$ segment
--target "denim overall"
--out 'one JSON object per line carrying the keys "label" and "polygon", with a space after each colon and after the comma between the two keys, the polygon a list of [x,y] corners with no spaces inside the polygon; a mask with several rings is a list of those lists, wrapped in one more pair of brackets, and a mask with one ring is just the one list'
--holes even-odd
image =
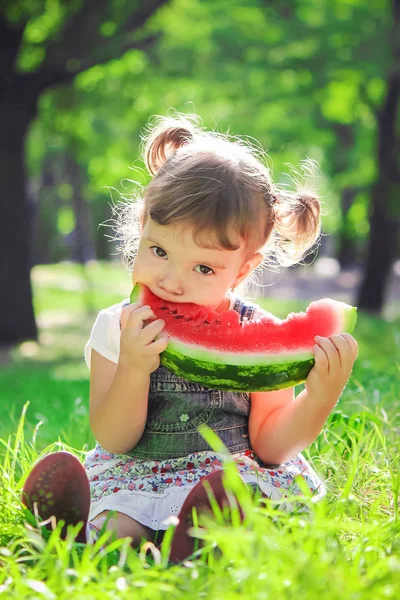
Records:
{"label": "denim overall", "polygon": [[[133,457],[141,459],[160,460],[179,458],[196,452],[213,450],[197,430],[199,424],[205,424],[217,434],[230,453],[242,452],[250,449],[248,426],[250,407],[250,398],[248,393],[223,391],[207,388],[196,382],[191,382],[175,375],[161,365],[151,376],[148,403],[148,414],[144,432],[138,443],[128,454]],[[240,320],[252,318],[257,305],[243,302],[239,297],[232,308],[240,314]]]}

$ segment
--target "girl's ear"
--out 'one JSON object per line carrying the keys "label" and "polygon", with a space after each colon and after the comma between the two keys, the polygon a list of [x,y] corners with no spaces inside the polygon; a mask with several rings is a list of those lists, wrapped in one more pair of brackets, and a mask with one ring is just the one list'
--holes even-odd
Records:
{"label": "girl's ear", "polygon": [[256,253],[243,264],[234,282],[233,287],[237,287],[244,279],[250,275],[252,271],[254,271],[263,259],[263,255],[260,252]]}

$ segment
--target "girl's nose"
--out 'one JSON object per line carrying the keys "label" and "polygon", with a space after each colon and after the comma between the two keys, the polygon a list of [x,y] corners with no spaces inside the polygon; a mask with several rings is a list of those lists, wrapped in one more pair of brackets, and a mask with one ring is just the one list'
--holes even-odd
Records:
{"label": "girl's nose", "polygon": [[168,275],[163,278],[159,283],[159,288],[170,294],[174,294],[181,295],[183,294],[183,283],[181,278],[175,275]]}

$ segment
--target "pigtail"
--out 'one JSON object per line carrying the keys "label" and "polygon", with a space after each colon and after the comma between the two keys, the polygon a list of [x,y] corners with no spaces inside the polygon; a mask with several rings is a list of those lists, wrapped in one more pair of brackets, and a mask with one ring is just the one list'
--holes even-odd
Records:
{"label": "pigtail", "polygon": [[146,167],[150,174],[154,176],[169,157],[179,148],[193,141],[196,135],[196,126],[191,122],[198,119],[197,115],[179,116],[175,117],[167,116],[168,117],[158,116],[147,129],[147,135],[142,138],[144,145],[143,157]]}
{"label": "pigtail", "polygon": [[275,235],[274,254],[278,263],[284,266],[290,266],[299,262],[314,245],[320,236],[321,228],[320,216],[321,212],[321,205],[319,195],[312,186],[308,176],[315,176],[316,163],[308,159],[301,164],[302,180],[292,176],[291,179],[295,182],[297,189],[293,192],[283,189],[275,189],[273,206]]}

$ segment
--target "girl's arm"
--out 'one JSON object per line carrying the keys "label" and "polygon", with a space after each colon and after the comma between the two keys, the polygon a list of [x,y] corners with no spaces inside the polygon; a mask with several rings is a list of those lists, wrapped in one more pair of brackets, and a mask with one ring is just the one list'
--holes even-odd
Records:
{"label": "girl's arm", "polygon": [[309,397],[305,390],[294,398],[294,388],[287,389],[271,392],[257,392],[251,394],[251,409],[249,423],[249,431],[251,446],[258,457],[266,464],[282,464],[293,458],[311,444],[318,436],[322,429],[326,419],[336,403],[331,406],[314,400]]}
{"label": "girl's arm", "polygon": [[147,417],[150,375],[160,365],[160,353],[168,346],[168,336],[160,335],[165,324],[161,319],[153,320],[155,316],[149,306],[142,306],[136,303],[127,305],[122,311],[120,321],[121,332],[118,365],[103,357],[92,348],[90,403],[90,423],[97,441],[108,451],[116,454],[128,452],[138,443],[143,433]]}
{"label": "girl's arm", "polygon": [[294,457],[316,439],[321,431],[327,418],[337,403],[350,376],[357,355],[358,347],[356,340],[348,333],[334,335],[329,338],[316,338],[317,343],[314,347],[315,366],[309,372],[304,389],[297,397],[293,399],[293,389],[251,394],[251,408],[249,426],[250,442],[255,452],[264,463],[271,464],[281,464]]}
{"label": "girl's arm", "polygon": [[123,364],[116,364],[110,361],[92,349],[91,353],[90,382],[90,425],[96,439],[103,448],[112,453],[126,453],[138,443],[144,431],[147,416],[150,376],[142,371],[137,371]]}

